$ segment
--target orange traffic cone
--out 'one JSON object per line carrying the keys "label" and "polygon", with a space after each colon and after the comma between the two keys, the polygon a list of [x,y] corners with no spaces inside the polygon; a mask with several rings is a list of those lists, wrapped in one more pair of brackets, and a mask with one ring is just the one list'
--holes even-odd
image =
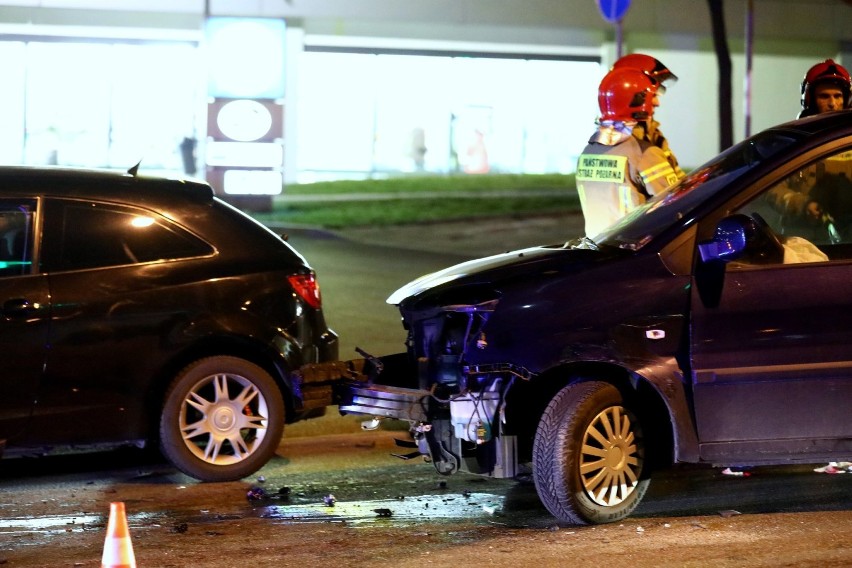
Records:
{"label": "orange traffic cone", "polygon": [[110,506],[110,513],[102,558],[101,568],[136,568],[136,563],[129,532],[124,502],[112,502]]}

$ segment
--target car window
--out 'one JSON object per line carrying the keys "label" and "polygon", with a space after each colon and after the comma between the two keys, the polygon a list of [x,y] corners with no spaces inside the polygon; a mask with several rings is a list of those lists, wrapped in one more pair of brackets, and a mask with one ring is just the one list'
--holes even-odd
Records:
{"label": "car window", "polygon": [[60,229],[58,237],[57,250],[47,251],[50,270],[70,270],[113,266],[185,258],[211,254],[214,250],[208,244],[162,217],[147,211],[110,204],[87,202],[64,202],[60,208],[51,207],[48,222]]}
{"label": "car window", "polygon": [[845,149],[810,163],[770,187],[756,199],[736,211],[753,217],[757,214],[778,238],[784,249],[783,263],[822,262],[834,259],[852,259],[852,148]]}
{"label": "car window", "polygon": [[33,222],[36,205],[34,200],[25,200],[5,199],[0,201],[0,277],[16,276],[30,273],[32,265],[33,237]]}

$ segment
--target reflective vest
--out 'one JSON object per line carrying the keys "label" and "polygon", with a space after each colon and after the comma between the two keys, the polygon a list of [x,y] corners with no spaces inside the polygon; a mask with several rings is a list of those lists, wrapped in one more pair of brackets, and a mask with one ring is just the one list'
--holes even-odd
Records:
{"label": "reflective vest", "polygon": [[[595,135],[579,157],[576,173],[576,184],[585,221],[585,232],[588,237],[594,237],[652,196],[662,192],[680,178],[662,149],[645,140],[640,140],[629,134],[615,134],[609,129],[603,128]],[[615,142],[610,145],[603,142]]]}

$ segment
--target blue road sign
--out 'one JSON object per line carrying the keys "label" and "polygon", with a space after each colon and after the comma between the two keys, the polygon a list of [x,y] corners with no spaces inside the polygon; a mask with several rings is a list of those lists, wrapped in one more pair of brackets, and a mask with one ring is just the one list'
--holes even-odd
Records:
{"label": "blue road sign", "polygon": [[620,22],[626,13],[630,6],[630,0],[596,0],[597,4],[602,15],[605,20],[613,24]]}

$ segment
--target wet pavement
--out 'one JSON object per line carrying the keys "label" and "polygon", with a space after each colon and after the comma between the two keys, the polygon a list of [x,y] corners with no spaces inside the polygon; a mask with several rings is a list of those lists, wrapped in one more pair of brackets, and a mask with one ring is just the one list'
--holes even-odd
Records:
{"label": "wet pavement", "polygon": [[197,483],[160,461],[146,459],[139,453],[101,454],[80,458],[15,461],[0,474],[0,564],[6,566],[99,566],[110,501],[124,501],[138,566],[305,566],[321,562],[351,566],[410,566],[463,564],[506,566],[565,566],[569,554],[572,566],[599,566],[601,558],[635,567],[666,566],[793,566],[842,565],[852,551],[845,537],[852,526],[852,475],[817,474],[808,466],[755,469],[749,478],[730,478],[709,467],[680,468],[655,475],[646,498],[632,517],[614,525],[582,527],[560,525],[542,506],[529,479],[494,480],[463,474],[443,477],[421,459],[404,461],[391,456],[403,431],[383,431],[284,439],[272,461],[253,477],[233,483]]}

